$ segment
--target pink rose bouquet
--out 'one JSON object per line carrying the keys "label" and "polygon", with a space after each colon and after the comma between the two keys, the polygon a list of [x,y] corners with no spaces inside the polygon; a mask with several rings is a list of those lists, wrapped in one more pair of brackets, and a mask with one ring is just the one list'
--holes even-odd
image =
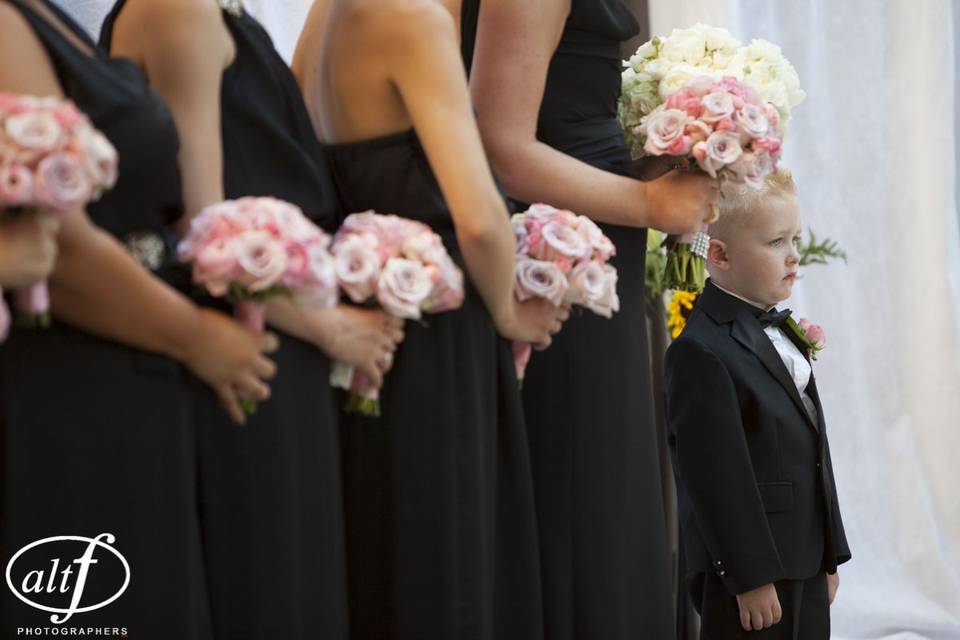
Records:
{"label": "pink rose bouquet", "polygon": [[[651,156],[674,156],[682,158],[714,178],[747,184],[760,189],[767,176],[776,171],[783,139],[778,110],[771,104],[764,101],[756,90],[732,77],[716,78],[701,76],[692,79],[643,118],[633,131],[642,143],[642,153]],[[674,239],[670,242],[667,260],[666,287],[686,291],[701,291],[704,284],[704,261],[708,239],[705,224],[700,233]]]}
{"label": "pink rose bouquet", "polygon": [[[183,262],[192,263],[193,280],[215,297],[230,296],[233,300],[235,317],[252,331],[262,332],[265,327],[265,301],[274,295],[290,295],[302,304],[327,308],[335,305],[339,295],[333,260],[329,250],[331,238],[315,225],[294,205],[270,197],[247,197],[208,206],[191,221],[190,230],[178,247],[178,256]],[[252,411],[254,405],[247,403],[247,411]]]}
{"label": "pink rose bouquet", "polygon": [[[118,171],[117,152],[105,136],[94,128],[87,117],[71,102],[50,97],[46,98],[0,93],[0,209],[7,215],[26,215],[42,209],[60,215],[82,208],[114,186]],[[42,282],[26,289],[14,292],[14,302],[22,322],[34,326],[46,326],[49,322],[49,299],[47,283]],[[2,316],[8,318],[8,311],[4,308]]]}
{"label": "pink rose bouquet", "polygon": [[[423,313],[438,313],[459,308],[464,300],[463,274],[448,254],[440,237],[425,224],[393,215],[384,215],[370,211],[349,215],[336,235],[331,249],[337,279],[344,293],[356,304],[378,306],[391,315],[401,318],[419,320]],[[335,363],[331,376],[331,384],[349,392],[346,410],[374,416],[380,416],[379,393],[362,373],[343,363]]]}
{"label": "pink rose bouquet", "polygon": [[[584,216],[543,204],[534,204],[526,212],[515,214],[512,219],[517,245],[515,295],[522,302],[535,297],[543,298],[558,306],[562,304],[580,305],[606,318],[619,310],[619,299],[616,291],[617,270],[607,262],[616,252],[615,246],[593,221]],[[513,351],[518,380],[522,381],[526,365],[531,355],[531,344],[514,343]]]}

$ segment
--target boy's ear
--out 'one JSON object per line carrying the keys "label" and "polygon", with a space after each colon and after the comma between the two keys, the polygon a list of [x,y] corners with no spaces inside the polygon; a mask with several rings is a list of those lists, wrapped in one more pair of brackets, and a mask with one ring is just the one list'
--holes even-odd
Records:
{"label": "boy's ear", "polygon": [[715,238],[711,238],[709,244],[707,254],[707,265],[722,271],[729,269],[729,260],[727,254],[727,244],[721,240]]}

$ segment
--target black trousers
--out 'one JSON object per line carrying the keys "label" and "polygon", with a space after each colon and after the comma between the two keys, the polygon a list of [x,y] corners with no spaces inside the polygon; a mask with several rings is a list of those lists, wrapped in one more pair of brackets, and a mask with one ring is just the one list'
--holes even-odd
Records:
{"label": "black trousers", "polygon": [[826,574],[821,573],[814,577],[804,580],[786,580],[774,583],[783,613],[780,623],[759,631],[745,631],[741,625],[736,597],[729,593],[715,574],[705,574],[699,610],[701,615],[700,640],[724,640],[739,639],[764,640],[830,640],[830,616]]}

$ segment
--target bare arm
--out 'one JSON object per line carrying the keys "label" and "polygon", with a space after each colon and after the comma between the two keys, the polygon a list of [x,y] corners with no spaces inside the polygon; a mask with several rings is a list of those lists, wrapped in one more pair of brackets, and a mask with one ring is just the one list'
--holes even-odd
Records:
{"label": "bare arm", "polygon": [[499,323],[511,312],[515,242],[508,220],[508,212],[495,184],[485,156],[472,109],[453,19],[441,6],[424,4],[423,8],[392,27],[389,55],[394,62],[393,79],[411,118],[453,217],[457,238],[470,274],[495,321]]}
{"label": "bare arm", "polygon": [[[50,281],[54,316],[85,331],[141,349],[165,354],[184,362],[201,378],[213,386],[235,417],[242,417],[233,390],[234,385],[253,397],[266,397],[268,392],[258,378],[272,375],[274,365],[257,353],[273,338],[261,338],[242,331],[230,332],[232,323],[196,308],[191,302],[143,269],[112,236],[95,226],[82,211],[64,217],[59,234],[59,256]],[[0,4],[0,30],[5,35],[0,40],[0,90],[22,94],[64,97],[46,53],[21,16],[5,4]]]}
{"label": "bare arm", "polygon": [[131,58],[139,64],[146,74],[151,85],[166,101],[174,117],[180,135],[181,147],[179,159],[187,214],[180,230],[185,231],[190,218],[209,205],[224,200],[220,94],[222,74],[235,56],[234,45],[216,2],[192,0],[132,0],[127,6],[115,26],[111,53]]}
{"label": "bare arm", "polygon": [[709,200],[715,190],[703,176],[671,174],[653,182],[646,183],[595,168],[537,140],[536,132],[550,61],[559,42],[570,8],[570,0],[485,0],[481,5],[471,80],[471,87],[481,132],[493,166],[513,197],[526,202],[545,202],[585,214],[598,221],[618,225],[659,228],[673,232],[694,231],[709,212]]}

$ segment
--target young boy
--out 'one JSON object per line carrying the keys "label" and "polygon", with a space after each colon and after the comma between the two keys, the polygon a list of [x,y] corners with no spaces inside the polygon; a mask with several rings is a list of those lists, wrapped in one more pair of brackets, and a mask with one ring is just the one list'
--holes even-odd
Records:
{"label": "young boy", "polygon": [[777,312],[775,305],[790,296],[799,265],[800,216],[790,173],[782,171],[768,178],[762,189],[725,184],[719,220],[711,226],[707,263],[710,278],[680,337],[669,347],[666,358],[666,395],[669,438],[678,485],[682,537],[686,556],[688,588],[701,616],[701,640],[734,638],[826,640],[830,637],[829,608],[838,587],[837,565],[851,559],[840,516],[822,408],[810,366],[808,345],[785,323],[790,311]]}

